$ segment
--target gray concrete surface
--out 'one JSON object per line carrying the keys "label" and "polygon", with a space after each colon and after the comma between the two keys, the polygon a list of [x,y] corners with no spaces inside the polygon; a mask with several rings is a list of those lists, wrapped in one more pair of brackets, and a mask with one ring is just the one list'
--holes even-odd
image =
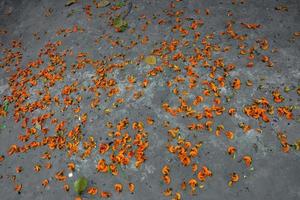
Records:
{"label": "gray concrete surface", "polygon": [[[30,150],[26,153],[6,154],[11,144],[24,145],[17,136],[26,132],[21,126],[21,122],[14,123],[14,102],[9,103],[7,117],[1,117],[0,152],[5,158],[0,163],[0,200],[31,199],[48,200],[59,199],[73,199],[77,196],[73,188],[74,181],[80,176],[86,176],[90,186],[113,193],[110,199],[141,200],[172,199],[177,191],[181,194],[181,199],[224,200],[242,199],[247,200],[295,200],[300,199],[300,153],[292,148],[288,153],[283,153],[276,133],[281,131],[287,135],[290,145],[300,139],[299,130],[299,95],[296,90],[300,85],[300,38],[293,34],[300,31],[300,0],[277,1],[273,0],[255,0],[235,1],[207,0],[173,1],[176,8],[170,9],[170,1],[142,0],[132,0],[132,9],[125,19],[130,27],[125,31],[117,34],[111,26],[111,19],[120,14],[126,13],[127,4],[116,11],[110,9],[118,2],[113,0],[109,6],[102,8],[96,8],[92,1],[80,1],[70,6],[65,6],[66,1],[26,0],[0,0],[1,64],[4,65],[5,49],[13,49],[10,45],[12,40],[21,40],[22,48],[12,51],[20,51],[23,55],[19,67],[24,70],[29,62],[37,59],[39,51],[48,42],[62,41],[61,45],[56,52],[71,49],[75,55],[65,57],[66,69],[61,80],[48,90],[51,96],[58,95],[61,99],[61,89],[77,80],[79,89],[70,96],[82,95],[80,114],[88,113],[87,123],[83,125],[78,154],[68,157],[66,148],[50,150],[45,146]],[[212,51],[212,61],[205,57],[212,65],[215,58],[223,58],[225,64],[234,63],[237,67],[228,74],[225,87],[220,88],[221,105],[227,109],[221,116],[214,116],[213,130],[191,131],[186,127],[191,123],[204,123],[207,119],[197,120],[182,113],[174,117],[162,109],[162,103],[168,102],[171,107],[179,106],[178,96],[183,97],[190,105],[197,95],[202,95],[204,87],[200,83],[205,80],[211,81],[209,68],[200,67],[201,62],[193,69],[200,75],[197,79],[198,85],[193,89],[188,88],[189,78],[184,67],[190,64],[187,60],[172,61],[174,52],[170,53],[169,63],[180,66],[181,71],[177,72],[162,64],[164,58],[156,56],[157,64],[163,66],[163,72],[151,77],[146,73],[157,65],[150,65],[139,59],[141,55],[150,55],[154,49],[161,47],[161,42],[176,39],[180,41],[191,41],[189,46],[179,45],[175,52],[181,51],[187,57],[193,55],[195,46],[202,49],[201,38],[212,33],[216,34],[214,38],[207,40],[214,44],[218,44],[221,48],[232,46],[230,52]],[[149,147],[144,151],[147,159],[138,170],[134,165],[134,159],[128,166],[122,166],[122,172],[117,176],[97,172],[96,167],[98,160],[105,158],[109,161],[108,154],[102,155],[98,154],[98,144],[113,140],[106,134],[112,130],[105,125],[109,121],[114,125],[127,116],[130,123],[126,131],[133,136],[137,133],[131,128],[133,121],[142,121],[148,134]],[[191,166],[184,167],[175,155],[168,152],[165,145],[169,142],[176,145],[176,139],[171,139],[167,129],[179,127],[181,136],[194,144],[200,141],[204,142],[198,154],[191,162],[207,166],[214,174],[203,183],[198,181],[203,188],[196,187],[196,195],[190,195],[190,186],[184,192],[180,188],[181,182],[193,178],[197,179],[197,174],[191,171]],[[106,76],[115,80],[120,91],[116,96],[108,97],[108,90],[98,89],[100,102],[98,108],[91,108],[90,103],[94,96],[92,92],[83,90],[82,87],[91,88],[99,77],[93,65],[87,64],[85,68],[72,71],[72,64],[76,64],[76,55],[80,52],[87,52],[90,60],[104,60],[106,65],[128,61],[128,65],[121,69],[114,69]],[[81,121],[73,112],[74,104],[61,112],[63,105],[57,106],[51,102],[45,110],[38,109],[25,115],[30,119],[51,111],[55,113],[53,117],[67,122],[66,133]],[[243,113],[244,106],[252,104],[254,99],[266,97],[275,110],[274,114],[267,114],[272,122],[266,123],[249,117]],[[0,86],[1,98],[12,94],[8,78],[17,72],[14,65],[0,69]],[[184,37],[170,29],[176,24],[176,17],[167,15],[168,12],[182,10],[181,23],[190,33]],[[232,40],[228,35],[222,36],[218,33],[226,30],[226,23],[230,20],[234,21],[233,29],[240,35],[247,34],[248,38],[244,41]],[[247,49],[256,44],[254,67],[247,69],[248,56],[239,54],[238,45],[243,43]],[[46,80],[39,79],[37,86],[25,88],[31,96],[24,103],[33,102],[41,98],[34,93],[38,90],[45,91]],[[83,152],[83,141],[87,141],[90,136],[94,137],[97,147],[91,151],[91,155],[83,160],[79,157]],[[66,164],[71,161],[76,165],[72,177],[68,177],[65,182],[57,181],[54,177],[56,172],[64,169],[65,175],[69,173]],[[278,115],[276,111],[277,106],[294,106],[292,121]],[[191,23],[191,19],[202,19],[204,24],[195,30],[201,33],[199,41],[193,43],[194,31],[188,27]],[[233,140],[227,139],[223,133],[220,137],[215,136],[214,131],[219,124],[224,124],[225,129],[235,133]],[[164,165],[170,165],[171,182],[169,186],[163,183],[161,177],[161,170]],[[213,94],[209,97],[205,97],[204,102],[197,106],[191,106],[198,112],[203,112],[204,106],[213,106]],[[85,30],[81,32],[56,34],[59,29],[71,28],[76,24]],[[286,100],[278,104],[273,101],[272,92],[277,88]],[[238,173],[241,179],[231,187],[227,186],[232,172]],[[269,49],[265,51],[260,48],[256,41],[264,38],[269,41]],[[54,125],[47,119],[42,126],[50,128],[47,136],[55,136]],[[232,80],[237,77],[241,80],[241,89],[235,92],[231,86]],[[253,159],[252,167],[247,168],[242,160],[244,155],[250,155]],[[254,23],[261,24],[260,28],[254,30],[243,27],[239,23]],[[237,147],[236,158],[232,159],[226,152],[230,145]],[[269,68],[261,59],[262,55],[268,55],[275,66]],[[250,125],[252,130],[245,134],[239,127],[240,121]],[[133,89],[127,91],[126,87],[130,85],[127,79],[130,74],[136,77],[136,83],[132,84]],[[121,183],[125,186],[122,193],[114,192],[114,183]],[[134,194],[129,193],[127,186],[128,181],[134,183],[136,187]],[[84,192],[81,199],[101,199],[99,195],[92,196]],[[169,187],[173,189],[172,197],[165,197],[162,192]],[[113,104],[117,98],[124,98],[124,102],[114,109]],[[48,161],[39,157],[48,150],[52,158]],[[232,107],[236,108],[237,112],[234,116],[229,116],[226,111]],[[90,4],[92,16],[88,17],[83,9]],[[49,58],[43,57],[44,62],[38,70],[45,68],[49,62]],[[184,77],[186,82],[180,83],[174,82],[176,76]],[[145,78],[150,81],[145,89],[139,85]],[[146,118],[151,116],[155,121],[153,125],[147,125]],[[144,92],[142,96],[136,100],[133,96],[136,91]],[[19,193],[14,190],[15,184],[22,184],[22,189]],[[125,48],[133,41],[138,41],[137,45],[130,49]],[[141,44],[141,40],[146,35],[149,39],[148,44]],[[44,188],[41,184],[44,179],[49,179],[49,185]],[[40,172],[33,172],[36,164],[42,165]],[[38,129],[37,141],[41,141],[44,136]],[[281,5],[287,6],[287,11],[274,9]],[[173,80],[173,87],[168,88],[165,83],[169,80]],[[44,166],[46,162],[51,162],[52,168],[47,170]],[[70,184],[70,191],[66,192],[63,188],[64,184]],[[117,54],[123,55],[111,60],[106,58]],[[254,83],[252,87],[245,86],[248,79]],[[15,169],[22,165],[23,171],[17,174]],[[175,95],[172,91],[177,86],[180,94]],[[112,46],[112,40],[117,40],[120,45]],[[222,70],[217,69],[216,75],[222,75]],[[147,30],[143,30],[143,25],[148,22]],[[205,15],[205,9],[209,9],[211,14]],[[195,14],[194,9],[200,9],[200,14]],[[165,20],[164,24],[158,24],[159,19]],[[289,92],[283,92],[286,87],[291,88]],[[164,126],[165,121],[169,122],[169,127]],[[35,140],[33,136],[25,143]],[[184,90],[188,91],[187,95],[181,94]],[[33,69],[33,74],[37,74],[37,69]],[[257,133],[257,128],[261,129],[261,133]],[[225,100],[230,96],[230,102]]]}

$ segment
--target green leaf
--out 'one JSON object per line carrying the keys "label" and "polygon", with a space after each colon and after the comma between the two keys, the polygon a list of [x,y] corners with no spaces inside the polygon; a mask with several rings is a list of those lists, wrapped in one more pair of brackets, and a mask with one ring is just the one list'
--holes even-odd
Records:
{"label": "green leaf", "polygon": [[288,93],[291,89],[287,86],[284,87],[284,92]]}
{"label": "green leaf", "polygon": [[42,82],[45,83],[49,82],[48,81],[48,79],[44,78],[42,78]]}
{"label": "green leaf", "polygon": [[59,131],[55,134],[58,136],[62,137],[64,132],[63,131]]}
{"label": "green leaf", "polygon": [[119,16],[120,17],[116,17],[113,21],[113,25],[119,32],[123,32],[128,28],[128,24],[127,21],[126,21]]}
{"label": "green leaf", "polygon": [[68,13],[67,17],[70,17],[76,13],[79,13],[81,11],[77,9],[72,9],[70,13]]}
{"label": "green leaf", "polygon": [[9,103],[6,99],[3,103],[3,109],[6,113],[8,111],[8,107]]}
{"label": "green leaf", "polygon": [[76,193],[81,194],[86,190],[88,184],[88,180],[84,177],[81,177],[77,179],[74,183],[74,189]]}
{"label": "green leaf", "polygon": [[41,125],[38,123],[36,123],[35,126],[36,129],[41,130]]}
{"label": "green leaf", "polygon": [[126,5],[126,3],[124,2],[117,2],[115,5],[118,7],[122,7]]}

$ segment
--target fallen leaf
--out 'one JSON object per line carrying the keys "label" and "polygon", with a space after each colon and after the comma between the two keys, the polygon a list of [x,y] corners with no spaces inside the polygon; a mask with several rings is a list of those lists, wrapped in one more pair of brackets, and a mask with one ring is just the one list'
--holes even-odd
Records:
{"label": "fallen leaf", "polygon": [[294,36],[299,37],[300,36],[300,32],[294,32]]}
{"label": "fallen leaf", "polygon": [[288,7],[285,5],[279,5],[275,7],[275,10],[281,11],[285,11],[288,12]]}
{"label": "fallen leaf", "polygon": [[300,149],[300,139],[296,141],[294,145],[295,149],[299,151]]}
{"label": "fallen leaf", "polygon": [[9,16],[9,14],[10,16],[13,10],[13,7],[9,7],[5,9],[4,14],[5,15]]}
{"label": "fallen leaf", "polygon": [[147,56],[144,60],[147,64],[151,65],[155,65],[156,63],[156,57],[154,56]]}
{"label": "fallen leaf", "polygon": [[110,2],[106,0],[101,0],[103,1],[98,2],[96,6],[98,8],[102,8],[107,6],[110,5]]}
{"label": "fallen leaf", "polygon": [[70,6],[78,2],[76,1],[78,0],[68,0],[66,4],[64,5],[66,6]]}
{"label": "fallen leaf", "polygon": [[47,17],[51,16],[53,12],[53,9],[52,8],[48,8],[47,10],[46,8],[44,15]]}

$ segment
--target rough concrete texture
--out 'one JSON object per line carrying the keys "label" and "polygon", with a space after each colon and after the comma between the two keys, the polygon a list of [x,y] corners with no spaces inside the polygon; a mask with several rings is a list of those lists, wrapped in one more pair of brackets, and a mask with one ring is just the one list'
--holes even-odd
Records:
{"label": "rough concrete texture", "polygon": [[[78,197],[72,184],[82,175],[88,180],[88,187],[81,195],[81,199],[101,199],[101,191],[112,193],[110,199],[139,200],[172,199],[222,199],[227,200],[240,199],[295,200],[300,199],[300,170],[299,137],[300,29],[300,0],[246,0],[242,1],[206,0],[159,1],[153,0],[112,1],[106,7],[96,8],[94,1],[80,1],[65,7],[66,1],[26,0],[0,0],[1,55],[0,88],[1,92],[0,173],[0,199],[6,200],[25,199],[74,199]],[[120,14],[129,25],[124,32],[117,32],[112,26],[112,22]],[[118,168],[118,175],[113,175],[113,169],[96,170],[102,158]],[[121,147],[129,160],[127,164],[117,161],[112,162],[110,156],[119,154]],[[155,55],[156,64],[145,62],[144,56]],[[99,153],[100,144],[108,144],[109,150],[103,154]],[[199,177],[205,165],[212,173],[205,171],[205,181]],[[115,192],[115,183],[123,184],[122,192]],[[229,156],[227,151],[230,146],[236,147],[236,152]],[[68,163],[75,163],[75,168],[71,177]],[[253,104],[254,111],[247,114],[245,108]],[[132,183],[136,186],[133,192],[129,191],[128,183]],[[80,131],[69,133],[76,125],[80,125]],[[164,166],[170,167],[169,173],[161,173]],[[44,46],[49,42],[53,44],[61,40],[61,45]],[[203,96],[203,102],[195,102],[196,96]],[[129,120],[122,126],[116,125],[125,118]],[[189,154],[192,147],[198,150],[195,155]],[[235,108],[236,112],[228,115],[229,108]],[[92,194],[91,186],[97,188],[97,194]],[[48,54],[40,54],[41,49],[47,49]],[[42,158],[46,151],[52,158]],[[266,99],[265,103],[256,101],[262,97]],[[124,141],[126,131],[131,138]],[[164,192],[169,188],[171,192],[169,197]],[[232,172],[238,174],[239,180],[232,176]],[[123,137],[123,147],[117,145]],[[76,152],[70,155],[72,144]],[[180,187],[185,180],[186,190]],[[248,164],[246,155],[253,159]],[[136,161],[141,161],[141,165],[136,168]],[[42,117],[49,112],[50,118]],[[171,144],[176,150],[172,154]],[[65,191],[67,184],[71,189]],[[121,136],[116,135],[118,128]],[[200,33],[198,40],[194,36]],[[63,175],[57,175],[63,169]]]}

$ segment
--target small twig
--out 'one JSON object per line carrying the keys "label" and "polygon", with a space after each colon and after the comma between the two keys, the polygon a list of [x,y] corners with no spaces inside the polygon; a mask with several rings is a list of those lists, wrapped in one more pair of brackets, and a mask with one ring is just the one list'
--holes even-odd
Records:
{"label": "small twig", "polygon": [[130,1],[127,6],[127,9],[124,14],[122,18],[123,20],[128,16],[132,9],[132,1]]}

